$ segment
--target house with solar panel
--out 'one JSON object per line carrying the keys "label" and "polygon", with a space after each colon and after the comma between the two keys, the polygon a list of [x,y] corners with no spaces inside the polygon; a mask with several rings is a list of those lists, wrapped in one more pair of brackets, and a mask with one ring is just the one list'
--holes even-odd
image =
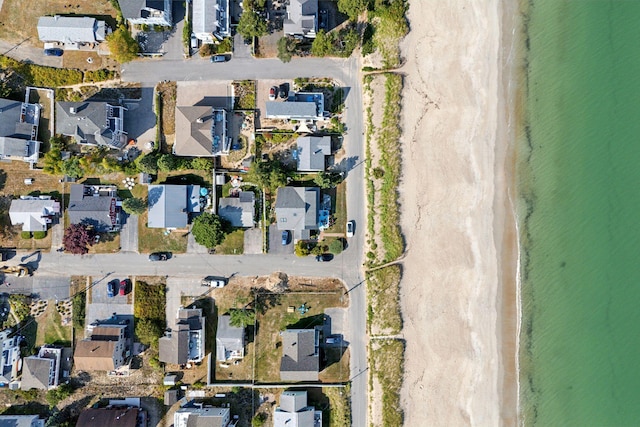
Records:
{"label": "house with solar panel", "polygon": [[124,148],[128,142],[127,133],[124,129],[124,107],[106,102],[85,101],[83,102],[57,102],[55,114],[56,132],[63,135],[72,137],[76,143],[83,145],[104,146],[114,149],[120,150]]}
{"label": "house with solar panel", "polygon": [[33,164],[38,161],[40,144],[38,140],[38,129],[41,107],[37,104],[32,104],[27,101],[23,102],[0,98],[0,160],[15,160],[22,161]]}
{"label": "house with solar panel", "polygon": [[172,154],[179,156],[202,157],[212,157],[228,155],[231,147],[231,139],[228,133],[228,124],[227,113],[226,109],[207,106],[176,106],[175,121],[176,136]]}

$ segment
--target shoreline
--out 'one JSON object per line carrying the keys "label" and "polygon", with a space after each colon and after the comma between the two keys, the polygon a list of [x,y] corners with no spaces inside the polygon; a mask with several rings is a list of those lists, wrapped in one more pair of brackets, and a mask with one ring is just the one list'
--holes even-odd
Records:
{"label": "shoreline", "polygon": [[519,5],[496,0],[478,3],[424,4],[411,0],[408,15],[411,31],[401,44],[406,78],[403,91],[402,150],[403,176],[400,188],[401,226],[405,232],[406,250],[400,292],[406,344],[405,371],[401,399],[406,425],[515,425],[518,421],[518,336],[520,319],[518,277],[519,246],[515,200],[516,169],[515,165],[521,97],[518,86],[520,29]]}

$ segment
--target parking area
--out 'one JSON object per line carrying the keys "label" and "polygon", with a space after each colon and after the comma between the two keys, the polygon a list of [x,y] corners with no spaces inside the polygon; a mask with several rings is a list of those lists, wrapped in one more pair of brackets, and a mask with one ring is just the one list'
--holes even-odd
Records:
{"label": "parking area", "polygon": [[[124,304],[130,304],[132,299],[130,295],[132,291],[130,283],[128,284],[125,296],[119,295],[119,288],[121,280],[131,279],[127,277],[110,277],[101,281],[91,288],[91,299],[90,303],[95,304],[113,304],[117,305]],[[107,287],[110,282],[114,283],[115,288],[113,297],[108,297]]]}
{"label": "parking area", "polygon": [[285,255],[293,253],[294,249],[292,234],[289,230],[288,243],[285,245],[282,244],[282,231],[277,229],[277,225],[272,223],[269,227],[269,238],[268,253],[270,254]]}
{"label": "parking area", "polygon": [[323,325],[323,331],[325,339],[329,336],[338,338],[327,344],[331,346],[341,346],[346,345],[345,338],[345,334],[348,330],[346,327],[346,309],[342,308],[327,308],[325,311],[325,321]]}
{"label": "parking area", "polygon": [[213,81],[203,82],[197,81],[177,82],[176,106],[210,106],[214,107],[232,109],[233,105],[231,97],[231,85],[232,81]]}
{"label": "parking area", "polygon": [[244,254],[262,254],[263,245],[262,230],[259,228],[255,228],[251,229],[247,229],[244,234]]}

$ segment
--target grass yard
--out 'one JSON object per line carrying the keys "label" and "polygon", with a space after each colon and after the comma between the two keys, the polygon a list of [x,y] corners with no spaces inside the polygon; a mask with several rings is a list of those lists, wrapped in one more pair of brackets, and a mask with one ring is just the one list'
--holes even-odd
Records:
{"label": "grass yard", "polygon": [[[161,112],[162,124],[162,130],[165,135],[171,135],[175,134],[175,113],[177,90],[177,86],[176,82],[163,82],[158,84],[156,88],[157,92],[161,97],[161,102],[162,108]],[[166,148],[163,145],[163,152],[171,152],[164,150]]]}
{"label": "grass yard", "polygon": [[235,255],[242,254],[244,250],[244,229],[239,229],[234,231],[226,236],[224,241],[219,245],[215,247],[215,254],[228,254]]}
{"label": "grass yard", "polygon": [[404,341],[386,339],[385,340],[373,340],[370,345],[370,356],[371,382],[373,390],[370,394],[374,396],[379,395],[383,397],[380,400],[374,399],[375,404],[381,404],[381,408],[373,413],[381,413],[380,423],[375,423],[371,425],[390,426],[401,426],[403,423],[403,414],[400,404],[400,391],[402,383],[404,367]]}
{"label": "grass yard", "polygon": [[114,253],[119,252],[120,248],[120,233],[99,233],[100,237],[99,242],[89,247],[89,254],[108,253]]}
{"label": "grass yard", "polygon": [[[345,305],[341,299],[343,292],[337,291],[328,293],[318,294],[303,292],[295,292],[279,294],[265,294],[260,297],[261,303],[265,308],[264,313],[257,315],[258,328],[256,340],[256,381],[263,382],[276,382],[280,381],[279,371],[280,359],[282,355],[280,331],[290,328],[304,329],[323,324],[324,309],[331,307],[340,307]],[[295,310],[293,314],[286,311],[289,306],[298,307],[305,303],[309,311],[302,316]],[[348,379],[349,372],[347,368],[344,380]]]}
{"label": "grass yard", "polygon": [[346,233],[347,212],[346,201],[346,182],[343,181],[336,187],[332,196],[332,209],[334,220],[333,225],[324,231],[328,233]]}
{"label": "grass yard", "polygon": [[148,213],[146,212],[139,216],[138,225],[138,241],[140,253],[148,253],[160,251],[167,251],[175,253],[185,253],[187,248],[187,231],[175,231],[167,232],[163,229],[147,228]]}
{"label": "grass yard", "polygon": [[53,92],[45,89],[30,90],[29,102],[33,103],[37,103],[41,105],[40,117],[38,129],[38,133],[39,141],[42,141],[41,148],[41,152],[44,152],[48,150],[49,142],[51,135],[51,121],[53,117],[52,106],[52,97],[54,96]]}
{"label": "grass yard", "polygon": [[[37,192],[45,194],[61,191],[62,185],[59,181],[60,177],[46,174],[38,170],[30,170],[27,163],[15,161],[0,164],[0,195],[17,196],[31,194]],[[28,185],[23,182],[27,178],[33,178],[33,184]]]}
{"label": "grass yard", "polygon": [[21,41],[27,38],[33,45],[42,46],[38,39],[37,28],[38,17],[57,14],[62,15],[78,14],[83,16],[90,15],[106,21],[113,29],[117,12],[108,0],[77,0],[72,4],[67,0],[32,0],[26,2],[22,0],[4,0],[0,14],[0,38],[13,41]]}
{"label": "grass yard", "polygon": [[350,389],[349,384],[344,388],[323,388],[322,391],[329,401],[329,408],[323,411],[323,419],[329,419],[329,427],[339,427],[351,425]]}
{"label": "grass yard", "polygon": [[71,345],[71,325],[63,326],[61,323],[61,317],[58,311],[57,312],[55,301],[50,300],[44,313],[36,318],[38,325],[35,344],[36,347],[46,344],[55,344],[67,346]]}
{"label": "grass yard", "polygon": [[[63,67],[66,68],[78,69],[84,71],[94,71],[105,68],[112,68],[116,67],[118,63],[109,57],[101,56],[94,51],[72,51],[66,50],[63,56]],[[90,62],[88,62],[88,58],[90,58]]]}
{"label": "grass yard", "polygon": [[371,335],[387,335],[400,334],[402,327],[402,320],[400,312],[399,295],[399,285],[401,277],[401,268],[397,265],[393,265],[366,273],[367,283],[367,293],[369,302],[368,307],[368,322]]}

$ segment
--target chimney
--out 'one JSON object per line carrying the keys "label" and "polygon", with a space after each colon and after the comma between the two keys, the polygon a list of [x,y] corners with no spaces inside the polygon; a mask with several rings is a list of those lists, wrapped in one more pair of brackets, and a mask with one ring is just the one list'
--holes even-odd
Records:
{"label": "chimney", "polygon": [[69,110],[70,114],[75,115],[76,113],[76,108],[74,107],[70,107]]}

